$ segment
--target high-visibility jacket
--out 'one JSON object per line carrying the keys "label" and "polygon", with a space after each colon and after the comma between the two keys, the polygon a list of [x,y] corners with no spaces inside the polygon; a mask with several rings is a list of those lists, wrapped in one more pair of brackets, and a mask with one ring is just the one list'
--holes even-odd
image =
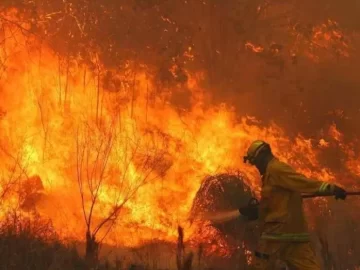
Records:
{"label": "high-visibility jacket", "polygon": [[282,162],[275,158],[273,158],[268,165],[265,173],[262,178],[263,185],[261,195],[261,200],[259,212],[260,219],[263,223],[261,239],[268,240],[300,242],[306,242],[310,240],[306,221],[303,210],[301,193],[327,193],[333,191],[333,186],[326,182],[310,180],[303,175],[295,171],[292,167],[287,164]]}

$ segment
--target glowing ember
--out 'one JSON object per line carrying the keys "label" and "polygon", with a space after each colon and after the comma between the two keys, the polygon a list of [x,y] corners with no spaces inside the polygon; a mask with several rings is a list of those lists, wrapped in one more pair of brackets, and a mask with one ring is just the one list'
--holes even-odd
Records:
{"label": "glowing ember", "polygon": [[248,41],[245,45],[245,47],[251,50],[256,53],[259,53],[264,51],[264,48],[260,46],[257,46],[249,42]]}

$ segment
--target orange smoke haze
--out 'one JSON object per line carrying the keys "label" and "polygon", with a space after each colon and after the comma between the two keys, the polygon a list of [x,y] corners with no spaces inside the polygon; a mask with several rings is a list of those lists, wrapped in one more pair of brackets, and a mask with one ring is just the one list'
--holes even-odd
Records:
{"label": "orange smoke haze", "polygon": [[[88,212],[95,194],[90,190],[98,190],[92,218],[93,230],[117,207],[121,207],[119,217],[104,241],[110,244],[135,246],[153,239],[176,241],[178,224],[184,226],[188,238],[193,237],[197,228],[189,227],[187,220],[194,196],[204,176],[227,171],[241,170],[251,180],[250,185],[257,191],[259,178],[255,170],[241,161],[248,144],[255,139],[264,139],[271,144],[275,154],[309,176],[328,181],[338,181],[339,172],[321,165],[318,160],[318,154],[332,147],[339,147],[345,157],[344,163],[350,172],[356,175],[360,175],[360,163],[351,146],[342,142],[342,134],[334,124],[319,142],[299,136],[294,139],[288,138],[285,130],[275,124],[265,126],[251,116],[238,116],[230,105],[210,106],[207,102],[208,90],[202,88],[203,72],[187,73],[189,80],[183,85],[179,85],[170,91],[185,89],[191,93],[191,107],[187,110],[180,110],[172,105],[165,94],[158,94],[151,68],[141,64],[128,61],[128,68],[125,72],[111,71],[118,84],[105,84],[101,78],[106,74],[105,67],[98,63],[98,69],[92,69],[81,64],[81,59],[67,59],[56,54],[34,38],[24,37],[17,28],[8,26],[1,39],[6,39],[0,54],[3,64],[0,75],[0,110],[1,174],[4,187],[15,168],[21,182],[34,181],[38,187],[31,185],[22,193],[8,193],[2,204],[2,216],[10,209],[19,207],[28,212],[35,208],[45,218],[49,218],[62,238],[84,240],[86,227],[83,212]],[[23,207],[24,199],[19,195],[28,196],[32,187],[41,195]],[[107,225],[100,229],[100,240],[107,232]],[[353,183],[350,178],[341,184]],[[81,193],[85,202],[83,210]]]}

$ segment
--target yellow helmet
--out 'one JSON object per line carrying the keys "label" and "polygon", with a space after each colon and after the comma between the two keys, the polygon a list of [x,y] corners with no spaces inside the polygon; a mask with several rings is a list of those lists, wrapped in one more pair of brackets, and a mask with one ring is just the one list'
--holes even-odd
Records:
{"label": "yellow helmet", "polygon": [[254,164],[254,162],[259,153],[264,149],[264,147],[268,146],[270,145],[261,140],[256,140],[249,146],[246,157],[245,155],[244,158],[244,162],[245,164],[248,160],[250,163],[250,164]]}

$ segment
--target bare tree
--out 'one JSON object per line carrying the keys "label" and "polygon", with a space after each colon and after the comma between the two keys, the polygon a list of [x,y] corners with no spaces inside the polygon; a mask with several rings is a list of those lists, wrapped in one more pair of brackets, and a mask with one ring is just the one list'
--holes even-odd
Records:
{"label": "bare tree", "polygon": [[25,179],[29,179],[26,170],[28,162],[25,157],[23,151],[23,147],[18,147],[18,151],[9,150],[9,147],[4,145],[0,144],[0,161],[1,159],[0,168],[0,207],[4,209],[2,211],[5,215],[1,221],[1,227],[7,224],[7,216],[13,214],[17,212],[21,206],[24,199],[21,192],[21,189]]}
{"label": "bare tree", "polygon": [[[124,206],[136,193],[142,186],[159,175],[161,169],[162,152],[154,147],[144,144],[141,139],[126,136],[126,132],[118,128],[113,124],[108,130],[100,129],[98,125],[83,124],[77,131],[76,149],[77,161],[76,165],[77,171],[77,180],[80,193],[83,216],[86,227],[86,258],[90,266],[97,263],[99,245],[109,233],[117,221]],[[96,214],[100,206],[104,207],[100,200],[100,196],[105,194],[107,197],[107,210],[101,209],[101,219]]]}

